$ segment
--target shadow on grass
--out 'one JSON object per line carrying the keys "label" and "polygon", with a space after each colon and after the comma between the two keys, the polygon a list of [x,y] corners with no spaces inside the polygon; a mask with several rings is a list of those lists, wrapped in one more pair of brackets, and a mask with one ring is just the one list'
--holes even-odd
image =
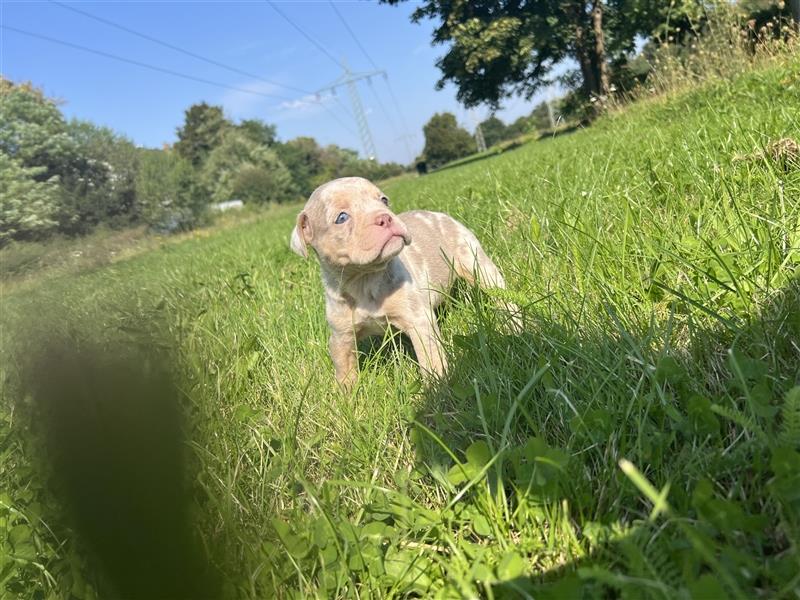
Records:
{"label": "shadow on grass", "polygon": [[[430,432],[417,435],[417,461],[438,480],[453,473],[451,452],[468,467],[484,443],[495,457],[502,451],[503,459],[487,466],[486,481],[490,498],[508,498],[509,529],[524,530],[516,520],[527,505],[562,515],[566,525],[543,521],[544,538],[563,535],[564,553],[546,565],[493,585],[500,597],[573,598],[629,592],[647,597],[672,597],[678,593],[699,598],[748,596],[757,590],[773,595],[790,586],[800,560],[791,540],[800,532],[790,515],[798,508],[780,492],[780,415],[785,393],[800,382],[800,280],[794,279],[759,313],[735,323],[702,329],[688,322],[687,337],[680,347],[669,347],[660,330],[629,331],[612,311],[610,321],[620,324],[616,330],[593,335],[579,327],[559,326],[542,319],[521,335],[506,335],[477,322],[474,334],[455,338],[449,378],[427,389],[416,420]],[[657,489],[668,485],[669,517],[651,521],[646,493],[617,466],[622,458],[630,460]],[[522,537],[515,543],[537,561],[548,552],[547,541],[537,550]],[[459,502],[491,502],[473,498],[474,488]],[[473,464],[475,473],[484,463]]]}
{"label": "shadow on grass", "polygon": [[47,522],[62,523],[77,533],[78,547],[91,567],[87,574],[96,579],[93,583],[102,598],[215,598],[220,596],[220,579],[208,552],[201,546],[193,520],[192,471],[187,463],[183,398],[173,379],[174,371],[167,353],[153,349],[154,339],[141,346],[85,340],[75,336],[54,334],[30,345],[31,354],[24,358],[24,388],[30,396],[30,405],[20,407],[39,450],[33,453],[41,478],[60,505],[43,514]]}

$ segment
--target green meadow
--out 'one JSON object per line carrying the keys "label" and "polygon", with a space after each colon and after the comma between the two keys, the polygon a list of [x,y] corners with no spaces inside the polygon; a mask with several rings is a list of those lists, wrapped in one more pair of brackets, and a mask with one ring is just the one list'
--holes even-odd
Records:
{"label": "green meadow", "polygon": [[[191,530],[219,583],[215,596],[256,598],[423,598],[800,598],[800,163],[790,144],[772,145],[784,138],[800,139],[800,58],[770,60],[758,69],[666,97],[644,100],[578,130],[424,176],[395,179],[384,187],[396,212],[419,208],[448,212],[471,228],[506,276],[510,288],[503,294],[457,286],[439,319],[451,369],[444,381],[421,381],[408,345],[393,336],[363,347],[360,383],[349,395],[337,389],[327,351],[327,330],[318,265],[290,253],[287,240],[300,206],[277,207],[256,222],[203,234],[101,268],[7,285],[2,301],[2,407],[0,413],[0,596],[12,598],[101,598],[104,584],[89,547],[60,509],[38,435],[36,403],[19,374],[49,338],[112,349],[157,346],[169,355],[179,394]],[[511,300],[523,308],[524,332],[512,334],[500,301]]]}

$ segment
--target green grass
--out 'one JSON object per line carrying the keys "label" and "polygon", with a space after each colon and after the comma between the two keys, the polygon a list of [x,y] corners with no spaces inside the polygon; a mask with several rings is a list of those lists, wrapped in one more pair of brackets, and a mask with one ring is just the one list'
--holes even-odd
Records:
{"label": "green grass", "polygon": [[173,345],[178,382],[186,398],[194,525],[225,579],[224,594],[239,597],[487,597],[800,598],[800,299],[800,169],[784,170],[756,153],[774,139],[800,136],[800,62],[794,57],[672,98],[642,102],[583,130],[429,176],[396,180],[385,189],[397,211],[414,207],[446,211],[472,228],[508,277],[511,298],[524,308],[525,332],[509,336],[493,298],[461,286],[441,319],[451,369],[446,380],[426,385],[397,339],[366,355],[360,384],[351,396],[337,390],[326,349],[327,331],[317,265],[290,253],[287,241],[298,206],[278,209],[265,220],[170,246],[75,277],[54,278],[3,298],[3,402],[0,465],[0,581],[9,597],[94,597],[99,581],[50,492],[37,461],[35,413],[16,375],[44,334],[114,344],[161,343]]}

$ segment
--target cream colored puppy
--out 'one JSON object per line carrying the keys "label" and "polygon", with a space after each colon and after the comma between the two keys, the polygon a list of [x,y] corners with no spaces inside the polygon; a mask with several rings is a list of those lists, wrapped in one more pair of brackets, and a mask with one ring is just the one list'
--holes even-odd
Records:
{"label": "cream colored puppy", "polygon": [[326,297],[326,316],[331,329],[329,348],[338,382],[347,389],[357,380],[356,341],[366,336],[384,333],[390,325],[409,335],[420,366],[425,372],[441,376],[447,367],[434,312],[457,276],[485,287],[505,287],[503,276],[482,248],[474,234],[462,224],[442,213],[416,210],[396,215],[390,210],[388,198],[374,185],[364,178],[348,177],[330,181],[314,191],[300,214],[291,237],[291,248],[302,257],[308,257],[308,245],[314,250],[319,260]]}

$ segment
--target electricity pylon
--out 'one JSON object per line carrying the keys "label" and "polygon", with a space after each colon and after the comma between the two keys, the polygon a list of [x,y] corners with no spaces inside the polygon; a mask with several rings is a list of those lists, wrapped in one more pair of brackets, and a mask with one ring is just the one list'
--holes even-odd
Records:
{"label": "electricity pylon", "polygon": [[484,152],[487,148],[482,130],[480,124],[480,120],[476,112],[474,110],[469,112],[475,126],[475,138],[478,152]]}
{"label": "electricity pylon", "polygon": [[386,75],[385,71],[378,70],[356,73],[351,72],[345,62],[344,64],[344,73],[332,83],[316,91],[317,96],[326,91],[330,91],[335,94],[337,87],[343,86],[347,87],[355,118],[364,151],[367,158],[371,160],[377,160],[377,154],[367,119],[363,109],[358,91],[356,86],[356,82],[364,79],[368,80],[372,77],[378,75]]}

